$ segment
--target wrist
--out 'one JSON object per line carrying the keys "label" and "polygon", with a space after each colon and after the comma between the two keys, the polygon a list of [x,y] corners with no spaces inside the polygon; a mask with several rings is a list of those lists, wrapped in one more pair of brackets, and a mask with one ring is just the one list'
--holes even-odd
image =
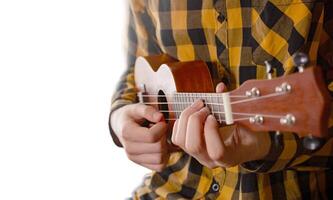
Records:
{"label": "wrist", "polygon": [[271,140],[269,134],[266,132],[258,132],[254,134],[258,134],[259,139],[257,141],[257,145],[256,143],[257,149],[255,156],[253,160],[261,160],[265,158],[269,153],[271,145]]}
{"label": "wrist", "polygon": [[237,126],[235,129],[241,139],[239,140],[243,140],[242,142],[245,147],[242,152],[241,164],[242,163],[247,162],[256,161],[264,159],[269,153],[271,145],[271,141],[270,136],[267,132],[253,132],[246,128],[241,126]]}

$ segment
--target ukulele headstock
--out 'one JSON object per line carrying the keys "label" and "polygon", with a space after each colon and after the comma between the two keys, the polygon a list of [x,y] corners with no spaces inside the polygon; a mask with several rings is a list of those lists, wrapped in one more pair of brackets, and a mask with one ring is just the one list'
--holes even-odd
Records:
{"label": "ukulele headstock", "polygon": [[[241,120],[237,122],[254,131],[281,131],[294,132],[302,137],[310,135],[317,137],[323,137],[327,136],[328,119],[330,102],[330,98],[319,67],[311,67],[306,69],[302,69],[302,73],[297,73],[269,80],[250,80],[245,82],[237,89],[229,93],[230,97],[237,96],[245,96],[242,98],[231,98],[232,102],[232,113],[249,113],[248,120]],[[236,115],[235,119],[242,117]]]}

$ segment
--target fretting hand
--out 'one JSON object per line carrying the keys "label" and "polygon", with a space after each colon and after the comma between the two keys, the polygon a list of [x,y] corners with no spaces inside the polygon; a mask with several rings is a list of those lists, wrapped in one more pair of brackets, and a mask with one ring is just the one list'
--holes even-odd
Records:
{"label": "fretting hand", "polygon": [[[198,160],[202,164],[210,168],[219,167],[231,167],[248,161],[259,160],[265,157],[268,153],[270,146],[270,141],[268,133],[254,133],[242,127],[235,125],[219,128],[219,124],[208,108],[204,106],[202,101],[198,100],[182,112],[180,118],[176,121],[173,129],[172,138],[173,143]],[[216,92],[222,92],[227,87],[221,82],[216,88]]]}

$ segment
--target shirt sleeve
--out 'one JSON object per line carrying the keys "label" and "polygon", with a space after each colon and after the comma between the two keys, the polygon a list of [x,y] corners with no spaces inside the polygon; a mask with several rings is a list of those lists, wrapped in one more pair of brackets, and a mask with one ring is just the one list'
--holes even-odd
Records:
{"label": "shirt sleeve", "polygon": [[161,52],[160,48],[159,48],[155,34],[155,27],[148,11],[143,1],[144,0],[132,0],[128,2],[130,7],[129,12],[128,24],[127,47],[127,68],[121,77],[117,85],[114,93],[111,100],[111,110],[109,116],[109,129],[112,137],[115,144],[120,147],[122,146],[119,140],[113,130],[111,126],[111,114],[116,110],[123,106],[137,102],[137,98],[134,77],[134,65],[135,61],[138,56],[144,56],[156,54],[160,54]]}
{"label": "shirt sleeve", "polygon": [[[292,169],[309,171],[314,170],[321,170],[328,169],[333,167],[333,138],[328,138],[323,140],[323,145],[318,149],[313,151],[306,149],[303,145],[305,138],[301,138],[293,133],[282,133],[280,136],[270,131],[271,145],[270,151],[267,156],[262,160],[248,162],[241,165],[244,168],[250,171],[260,173],[268,173],[288,169]],[[326,1],[324,12],[324,22],[322,26],[323,27],[320,38],[318,53],[318,64],[322,67],[325,80],[332,98],[333,96],[333,13],[331,12],[333,9],[333,1]],[[333,135],[333,116],[332,101],[331,104],[331,108],[328,131],[330,135]]]}

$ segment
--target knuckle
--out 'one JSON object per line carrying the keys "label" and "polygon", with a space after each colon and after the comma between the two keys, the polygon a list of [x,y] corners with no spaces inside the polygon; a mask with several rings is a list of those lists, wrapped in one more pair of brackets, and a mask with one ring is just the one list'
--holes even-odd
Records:
{"label": "knuckle", "polygon": [[224,158],[224,152],[222,151],[213,151],[215,152],[211,152],[210,155],[211,159],[215,161],[223,160]]}
{"label": "knuckle", "polygon": [[201,153],[202,151],[203,153],[203,149],[202,145],[198,144],[196,145],[190,144],[192,145],[186,144],[185,146],[187,150],[190,154],[194,154],[196,155]]}
{"label": "knuckle", "polygon": [[207,117],[207,118],[205,122],[205,128],[210,129],[214,128],[218,126],[216,119],[213,117]]}
{"label": "knuckle", "polygon": [[131,134],[130,135],[131,132],[128,127],[129,126],[124,126],[122,129],[121,134],[124,139],[127,140],[129,139]]}
{"label": "knuckle", "polygon": [[155,156],[154,160],[155,164],[162,164],[164,160],[163,157],[163,155],[161,154],[159,154]]}
{"label": "knuckle", "polygon": [[149,107],[145,107],[143,110],[143,115],[145,116],[149,115]]}
{"label": "knuckle", "polygon": [[148,132],[147,135],[148,135],[147,138],[147,142],[152,143],[158,142],[160,139],[159,135],[157,134],[152,133]]}
{"label": "knuckle", "polygon": [[180,146],[181,143],[180,142],[177,138],[174,138],[172,142],[174,145],[179,146]]}
{"label": "knuckle", "polygon": [[181,148],[185,150],[186,149],[185,144],[186,142],[184,138],[178,138],[177,137],[176,142],[175,144]]}
{"label": "knuckle", "polygon": [[145,106],[145,108],[143,110],[143,116],[146,117],[150,117],[154,111],[153,107],[149,106]]}
{"label": "knuckle", "polygon": [[204,165],[211,169],[215,168],[218,166],[214,163],[210,162],[209,162]]}
{"label": "knuckle", "polygon": [[164,144],[161,142],[156,142],[155,145],[155,150],[158,152],[162,152],[164,148]]}
{"label": "knuckle", "polygon": [[232,163],[222,162],[216,161],[216,163],[215,161],[216,165],[226,168],[232,167],[236,165],[237,164]]}

